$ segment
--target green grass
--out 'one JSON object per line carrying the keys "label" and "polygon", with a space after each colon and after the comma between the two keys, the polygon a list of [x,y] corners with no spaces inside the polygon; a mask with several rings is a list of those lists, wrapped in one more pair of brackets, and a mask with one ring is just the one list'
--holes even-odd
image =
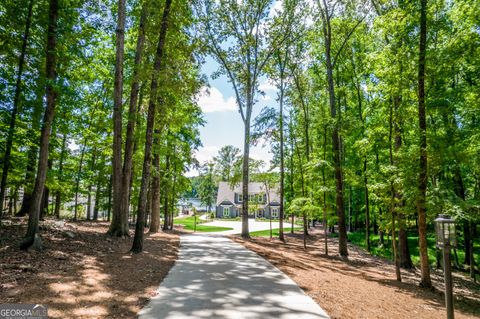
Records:
{"label": "green grass", "polygon": [[[260,231],[250,232],[250,236],[255,237],[269,237],[270,235],[270,230],[264,230]],[[272,236],[274,237],[278,237],[279,233],[279,228],[275,228],[277,229],[272,229]],[[284,228],[284,233],[286,233],[286,234],[290,232],[290,228]],[[294,228],[295,231],[304,229],[302,228]]]}
{"label": "green grass", "polygon": [[[387,241],[387,236],[384,236],[385,242],[384,246],[380,246],[380,236],[372,234],[371,237],[371,254],[373,255],[392,259],[391,241]],[[408,244],[412,260],[415,265],[420,265],[418,241],[418,236],[412,236],[408,235]],[[365,233],[361,231],[347,233],[349,242],[366,249],[366,242]],[[436,262],[435,236],[428,236],[427,238],[429,263],[433,264]],[[465,253],[462,246],[457,246],[457,252],[459,263],[463,263]],[[479,260],[480,254],[475,252],[474,256],[475,260]],[[476,244],[473,251],[478,252],[480,245]],[[337,233],[332,236],[337,236]]]}
{"label": "green grass", "polygon": [[[201,232],[216,232],[232,230],[234,228],[225,227],[209,226],[201,225],[201,224],[206,222],[204,220],[200,220],[198,216],[197,219],[196,231]],[[194,218],[195,217],[191,216],[190,217],[180,218],[174,219],[174,224],[179,225],[184,225],[184,228],[188,230],[194,230]]]}

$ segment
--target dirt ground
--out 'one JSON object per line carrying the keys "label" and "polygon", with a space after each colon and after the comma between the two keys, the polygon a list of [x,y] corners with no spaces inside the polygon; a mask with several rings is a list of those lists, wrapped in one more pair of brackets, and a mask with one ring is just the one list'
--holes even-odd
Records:
{"label": "dirt ground", "polygon": [[49,318],[133,318],[147,301],[151,297],[176,260],[179,246],[179,236],[175,233],[161,233],[145,236],[144,253],[135,255],[128,253],[134,238],[112,238],[106,235],[108,222],[90,222],[66,223],[47,221],[41,223],[41,234],[45,249],[39,252],[35,251],[27,252],[19,251],[18,246],[25,232],[25,221],[17,221],[0,230],[0,303],[39,303],[48,305]]}
{"label": "dirt ground", "polygon": [[[329,256],[325,256],[324,251],[323,231],[316,229],[311,231],[311,236],[308,240],[308,249],[304,251],[302,235],[288,235],[286,244],[274,239],[256,237],[250,240],[244,240],[238,236],[231,236],[231,238],[262,256],[289,276],[333,318],[446,318],[444,305],[443,286],[443,275],[441,271],[434,270],[432,275],[435,291],[426,290],[419,287],[420,277],[419,269],[411,272],[402,271],[403,282],[396,282],[394,265],[389,261],[369,255],[362,249],[349,245],[349,260],[342,259],[338,254],[338,239],[329,238]],[[480,318],[480,285],[461,275],[454,275],[455,314],[456,318]]]}

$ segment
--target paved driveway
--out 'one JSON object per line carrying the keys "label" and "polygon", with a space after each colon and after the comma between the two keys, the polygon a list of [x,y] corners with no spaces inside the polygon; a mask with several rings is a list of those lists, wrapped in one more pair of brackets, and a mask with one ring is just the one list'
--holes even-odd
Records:
{"label": "paved driveway", "polygon": [[281,319],[312,319],[329,318],[326,313],[289,278],[264,259],[240,245],[222,236],[212,236],[194,234],[181,236],[181,244],[179,257],[174,266],[159,287],[158,293],[139,314],[139,319],[182,319],[186,318],[231,319],[266,319],[270,318]]}
{"label": "paved driveway", "polygon": [[[242,225],[242,221],[230,221],[214,220],[216,221],[201,224],[207,226],[212,226],[229,227],[234,229],[227,231],[212,233],[209,234],[223,234],[227,235],[234,234],[241,234]],[[252,232],[254,231],[269,230],[270,226],[269,222],[264,222],[256,221],[253,219],[249,219],[249,231]],[[284,223],[284,228],[285,232],[290,231],[291,223]],[[279,228],[279,221],[272,221],[272,229]]]}

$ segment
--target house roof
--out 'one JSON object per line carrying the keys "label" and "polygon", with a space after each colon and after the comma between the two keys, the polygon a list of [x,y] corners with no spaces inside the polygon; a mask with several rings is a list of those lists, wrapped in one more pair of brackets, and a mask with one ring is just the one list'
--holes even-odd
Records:
{"label": "house roof", "polygon": [[[227,201],[233,203],[235,202],[235,193],[242,194],[242,184],[236,184],[233,188],[226,182],[220,182],[218,188],[217,198],[216,205],[219,206],[223,202]],[[248,188],[250,194],[266,193],[264,183],[257,182],[250,182]],[[277,187],[272,187],[269,191],[270,202],[279,202],[280,198],[279,193]]]}

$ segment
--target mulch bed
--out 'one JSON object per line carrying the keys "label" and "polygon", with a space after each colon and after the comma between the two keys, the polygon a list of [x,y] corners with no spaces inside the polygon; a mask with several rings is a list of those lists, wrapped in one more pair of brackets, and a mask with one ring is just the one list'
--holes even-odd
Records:
{"label": "mulch bed", "polygon": [[45,247],[43,251],[24,252],[17,249],[26,229],[26,220],[15,220],[0,229],[0,303],[39,303],[48,305],[49,318],[135,318],[138,312],[154,294],[160,283],[167,274],[177,258],[180,238],[176,232],[152,234],[146,234],[143,254],[129,254],[133,238],[113,238],[106,235],[108,222],[61,222],[50,220],[42,221],[40,234]]}
{"label": "mulch bed", "polygon": [[[246,241],[238,236],[231,236],[232,239],[262,256],[289,276],[333,318],[446,318],[443,292],[443,275],[441,270],[432,270],[432,280],[436,291],[426,290],[419,287],[420,277],[420,270],[402,271],[403,282],[396,282],[394,266],[390,261],[372,256],[362,249],[349,244],[349,259],[341,258],[338,254],[338,241],[334,238],[328,238],[329,256],[325,256],[323,230],[312,228],[308,242],[308,250],[303,249],[303,238],[300,234],[287,235],[286,244],[274,239],[256,237]],[[454,274],[455,318],[480,318],[480,285],[462,274]]]}

